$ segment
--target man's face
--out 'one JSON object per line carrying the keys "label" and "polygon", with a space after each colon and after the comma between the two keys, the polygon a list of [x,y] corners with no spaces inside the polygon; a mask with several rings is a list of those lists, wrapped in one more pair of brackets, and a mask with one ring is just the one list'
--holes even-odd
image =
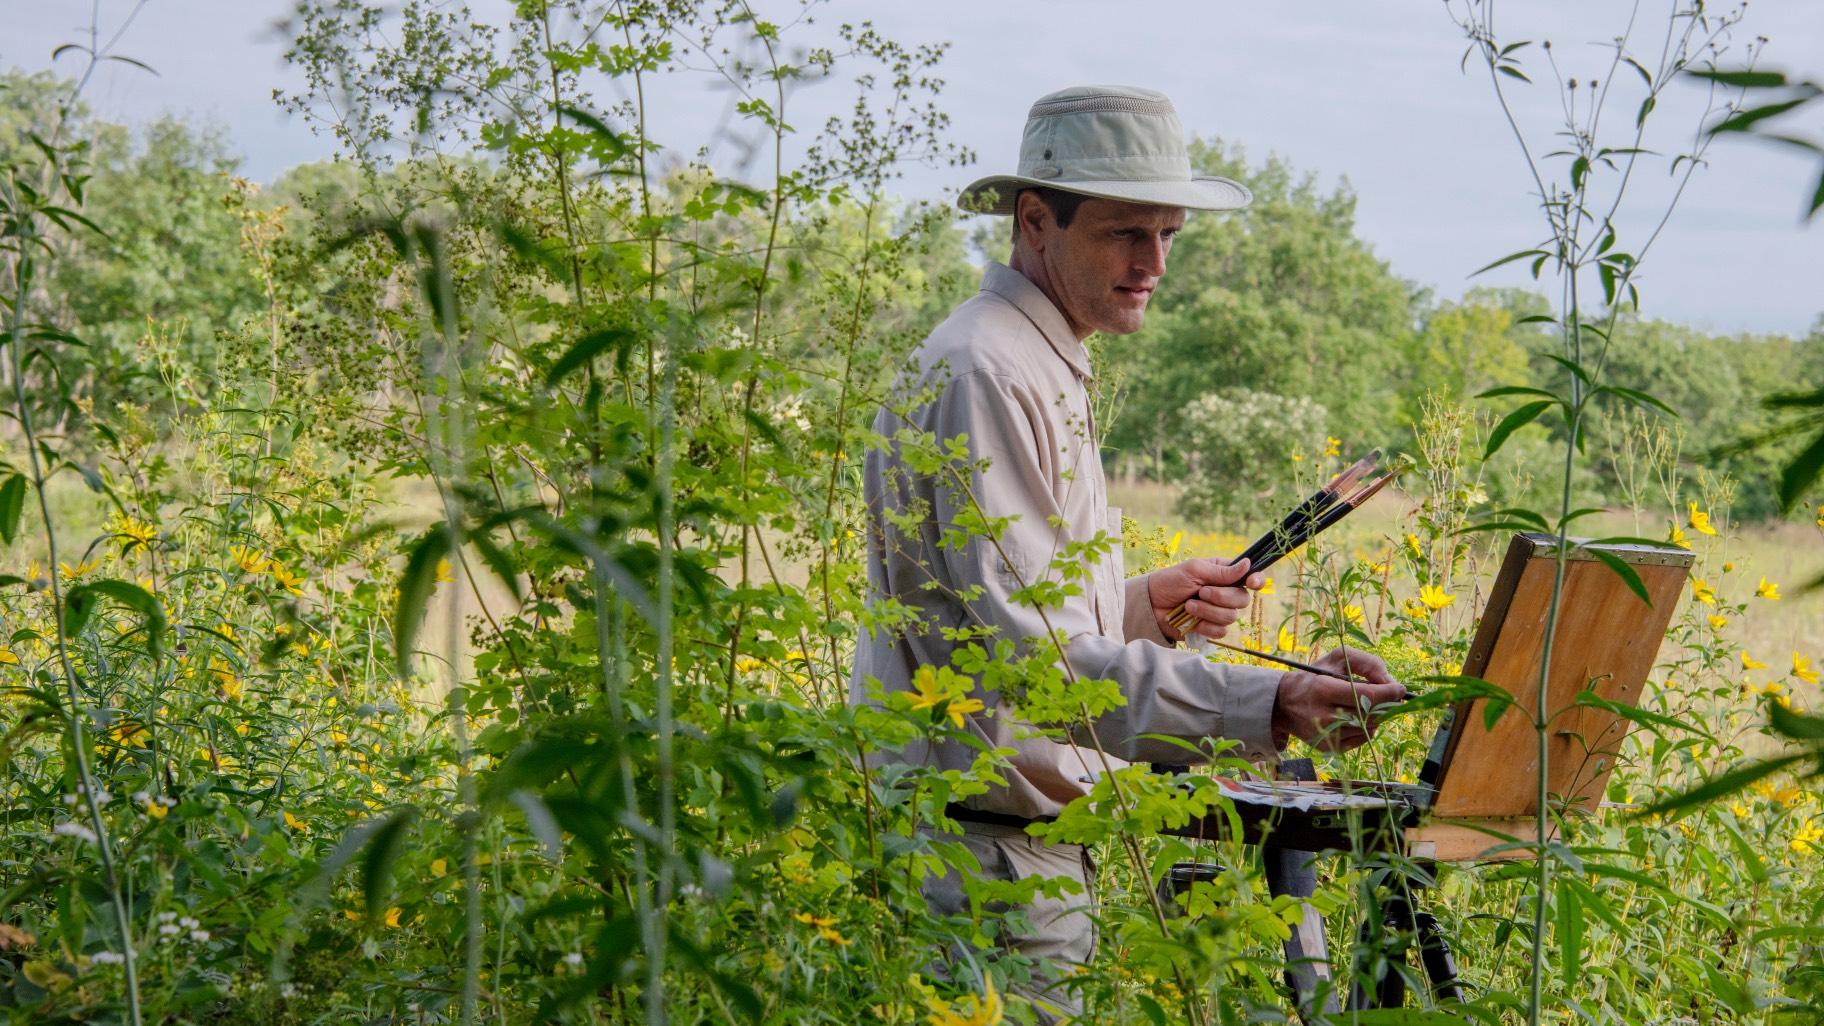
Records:
{"label": "man's face", "polygon": [[1166,268],[1166,256],[1186,217],[1184,209],[1103,199],[1085,200],[1067,228],[1060,229],[1037,196],[1029,193],[1021,197],[1022,216],[1027,203],[1037,204],[1044,212],[1036,246],[1052,296],[1080,338],[1094,331],[1118,335],[1134,333],[1142,327],[1147,305]]}

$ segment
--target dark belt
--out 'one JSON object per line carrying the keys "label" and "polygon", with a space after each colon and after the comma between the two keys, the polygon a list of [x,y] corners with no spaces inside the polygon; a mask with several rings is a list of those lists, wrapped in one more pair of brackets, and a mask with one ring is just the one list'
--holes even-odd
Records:
{"label": "dark belt", "polygon": [[1049,823],[1055,821],[1055,817],[1044,817],[1032,818],[975,809],[958,803],[951,803],[946,806],[945,814],[948,818],[961,822],[969,822],[1023,829],[1035,823]]}

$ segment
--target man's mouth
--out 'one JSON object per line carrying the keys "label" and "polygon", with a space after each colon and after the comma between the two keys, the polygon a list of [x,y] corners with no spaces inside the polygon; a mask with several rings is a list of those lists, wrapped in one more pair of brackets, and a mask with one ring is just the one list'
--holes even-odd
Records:
{"label": "man's mouth", "polygon": [[1143,300],[1149,298],[1153,290],[1152,286],[1118,286],[1117,291],[1125,295],[1139,298]]}

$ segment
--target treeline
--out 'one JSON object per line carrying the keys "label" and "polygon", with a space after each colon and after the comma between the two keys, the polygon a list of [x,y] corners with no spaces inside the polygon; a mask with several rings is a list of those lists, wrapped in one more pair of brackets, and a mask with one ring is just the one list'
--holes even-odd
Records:
{"label": "treeline", "polygon": [[[1143,332],[1133,337],[1095,340],[1107,421],[1105,442],[1111,475],[1180,484],[1182,513],[1198,521],[1233,523],[1296,488],[1300,460],[1339,445],[1350,453],[1376,444],[1412,451],[1428,398],[1473,407],[1485,431],[1501,408],[1475,397],[1497,385],[1551,386],[1567,372],[1551,359],[1560,344],[1550,302],[1541,294],[1519,289],[1475,288],[1448,300],[1400,277],[1355,230],[1355,195],[1345,183],[1329,190],[1277,157],[1251,163],[1241,147],[1208,140],[1193,147],[1199,168],[1246,182],[1257,198],[1246,212],[1189,219]],[[134,403],[155,411],[173,397],[172,374],[208,376],[241,323],[270,309],[276,274],[247,237],[272,221],[344,215],[363,185],[353,164],[324,162],[292,168],[264,190],[233,177],[238,160],[221,134],[167,117],[137,133],[92,117],[81,117],[91,165],[86,209],[109,230],[67,253],[39,288],[89,349],[57,379],[86,404]],[[1654,394],[1680,415],[1663,425],[1642,425],[1636,415],[1600,414],[1590,435],[1594,467],[1579,483],[1581,505],[1618,503],[1639,497],[1630,454],[1642,445],[1671,446],[1733,490],[1737,518],[1777,516],[1774,481],[1796,443],[1725,455],[1717,450],[1769,427],[1764,396],[1824,385],[1824,315],[1803,339],[1777,335],[1721,335],[1625,313],[1595,360],[1606,381]],[[1000,227],[924,217],[913,286],[882,324],[916,337],[974,289],[978,254],[1005,256]],[[49,76],[0,71],[0,158],[30,146],[27,125],[44,124],[68,86]],[[1556,485],[1537,463],[1554,440],[1532,427],[1507,446],[1485,477],[1492,502],[1532,505]],[[815,273],[818,258],[839,262],[864,229],[857,210],[825,206],[797,212],[786,228],[803,256],[791,273]],[[786,293],[770,300],[782,313],[815,319]],[[677,170],[667,184],[679,194],[698,185]],[[733,202],[726,220],[756,217]],[[801,344],[814,350],[817,331],[806,329]]]}

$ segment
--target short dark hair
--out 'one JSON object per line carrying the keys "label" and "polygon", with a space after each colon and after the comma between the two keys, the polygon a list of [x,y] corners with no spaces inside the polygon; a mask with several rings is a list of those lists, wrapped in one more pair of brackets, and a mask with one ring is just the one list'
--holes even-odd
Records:
{"label": "short dark hair", "polygon": [[[1020,189],[1021,193],[1034,192],[1050,212],[1060,228],[1068,228],[1081,205],[1091,197],[1077,193],[1042,186]],[[1018,194],[1016,194],[1015,213],[1015,222],[1013,228],[1013,239],[1017,242],[1019,235],[1019,227],[1017,218]]]}

